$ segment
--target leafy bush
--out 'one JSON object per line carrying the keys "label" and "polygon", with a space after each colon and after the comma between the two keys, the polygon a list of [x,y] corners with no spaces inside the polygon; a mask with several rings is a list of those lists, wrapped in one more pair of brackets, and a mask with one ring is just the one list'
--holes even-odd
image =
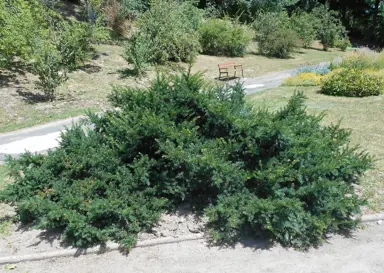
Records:
{"label": "leafy bush", "polygon": [[325,78],[322,84],[322,92],[325,94],[339,96],[357,97],[372,96],[376,96],[382,94],[384,86],[383,78],[372,75],[370,75],[363,71],[354,69],[343,69]]}
{"label": "leafy bush", "polygon": [[240,57],[245,55],[247,47],[252,39],[253,36],[246,26],[242,25],[237,22],[226,19],[209,19],[201,25],[199,29],[200,39],[200,43],[202,47],[203,53],[211,55],[222,56],[220,55],[235,57]]}
{"label": "leafy bush", "polygon": [[91,28],[89,24],[84,23],[80,23],[74,22],[70,23],[62,21],[56,29],[56,34],[57,38],[54,42],[57,49],[60,53],[61,57],[61,65],[66,69],[70,71],[75,69],[84,64],[84,62],[90,58],[90,52],[92,51],[91,42],[93,33]]}
{"label": "leafy bush", "polygon": [[288,14],[284,12],[275,13],[277,12],[269,13],[261,13],[256,19],[253,24],[256,31],[256,36],[255,38],[258,43],[258,47],[261,54],[281,58],[286,58],[290,56],[294,49],[297,45],[298,38],[296,33],[290,28],[290,24]]}
{"label": "leafy bush", "polygon": [[62,64],[62,57],[59,51],[51,44],[41,40],[37,45],[34,50],[34,61],[32,66],[32,70],[34,74],[38,75],[38,81],[36,81],[36,87],[42,90],[46,96],[47,99],[52,100],[54,97],[56,88],[60,85],[67,80],[66,71]]}
{"label": "leafy bush", "polygon": [[331,68],[334,69],[340,68],[361,70],[368,69],[372,69],[376,70],[384,68],[384,61],[383,54],[379,54],[375,52],[368,50],[359,50],[361,51],[356,51],[344,58],[340,58],[335,60],[331,63]]}
{"label": "leafy bush", "polygon": [[302,66],[294,71],[293,74],[294,76],[303,73],[314,73],[320,75],[324,75],[330,73],[331,71],[330,65],[321,64],[318,64],[314,65],[306,65]]}
{"label": "leafy bush", "polygon": [[[202,12],[194,6],[192,2],[186,1],[181,3],[176,0],[153,0],[149,10],[139,17],[137,24],[139,30],[133,37],[130,45],[126,51],[126,60],[133,60],[137,54],[130,50],[136,50],[141,47],[149,49],[148,60],[145,60],[146,63],[154,63],[163,64],[168,61],[191,61],[196,57],[201,48],[199,42],[199,38],[197,30],[202,19]],[[132,63],[136,65],[143,59],[138,59]],[[149,45],[142,45],[146,40]],[[135,43],[141,43],[137,46]],[[137,65],[135,69],[139,70]]]}
{"label": "leafy bush", "polygon": [[86,246],[109,240],[117,241],[130,248],[135,242],[137,233],[148,229],[156,223],[161,213],[183,202],[188,202],[206,212],[216,239],[234,240],[248,230],[255,235],[263,234],[284,244],[304,248],[321,242],[327,232],[355,228],[357,221],[350,219],[364,202],[355,193],[353,184],[358,182],[358,176],[372,165],[370,157],[349,147],[349,132],[336,126],[321,126],[322,116],[313,116],[307,113],[303,104],[304,96],[300,93],[293,95],[287,106],[276,112],[252,109],[245,103],[243,90],[240,84],[206,89],[201,75],[182,74],[168,77],[159,76],[149,89],[116,88],[111,97],[111,102],[120,111],[108,111],[102,116],[90,114],[91,128],[86,129],[80,124],[63,133],[60,148],[45,155],[24,154],[20,159],[9,160],[8,164],[15,182],[0,193],[0,199],[15,204],[21,221],[45,229],[62,229],[65,240],[76,246]]}
{"label": "leafy bush", "polygon": [[321,75],[311,72],[303,72],[305,73],[298,74],[298,75],[287,78],[284,82],[284,85],[289,86],[316,86],[320,85],[323,77]]}
{"label": "leafy bush", "polygon": [[335,45],[335,46],[343,51],[345,51],[349,48],[347,47],[351,47],[352,45],[348,37],[346,36],[344,37],[340,37],[340,38],[336,40]]}
{"label": "leafy bush", "polygon": [[316,32],[314,22],[315,22],[312,14],[310,13],[305,12],[301,11],[295,11],[290,18],[290,21],[292,29],[297,33],[299,38],[301,41],[304,48],[310,47],[315,39],[316,39]]}
{"label": "leafy bush", "polygon": [[35,42],[36,37],[48,37],[49,22],[46,19],[50,12],[37,0],[17,0],[12,2],[10,6],[7,1],[0,1],[0,64],[6,65],[10,65],[15,55],[23,60],[30,60]]}
{"label": "leafy bush", "polygon": [[328,5],[320,5],[313,10],[313,15],[315,19],[315,25],[317,37],[322,44],[325,51],[330,47],[333,47],[337,41],[343,37],[346,37],[346,32],[345,28],[342,24],[341,20],[338,17],[338,13],[329,9]]}
{"label": "leafy bush", "polygon": [[[36,86],[44,91],[49,99],[53,99],[55,88],[61,84],[66,78],[66,72],[73,70],[84,63],[89,57],[91,49],[90,43],[92,42],[93,31],[90,25],[85,23],[69,22],[65,21],[61,16],[37,0],[25,1],[27,0],[14,0],[10,6],[9,2],[1,1],[0,6],[0,65],[6,66],[10,66],[15,57],[32,68],[31,72],[35,73],[39,78]],[[51,0],[49,4],[55,4]]]}

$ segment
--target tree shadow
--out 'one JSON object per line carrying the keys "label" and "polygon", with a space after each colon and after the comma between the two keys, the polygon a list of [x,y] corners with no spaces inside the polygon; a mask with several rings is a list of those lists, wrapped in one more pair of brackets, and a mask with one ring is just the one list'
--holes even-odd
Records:
{"label": "tree shadow", "polygon": [[17,95],[21,97],[24,102],[31,105],[46,102],[55,101],[59,101],[70,100],[74,98],[70,94],[66,95],[62,94],[57,94],[52,97],[46,95],[42,93],[33,92],[29,91],[24,91],[23,89],[19,89],[17,90],[16,91]]}
{"label": "tree shadow", "polygon": [[96,65],[91,64],[87,64],[79,68],[81,70],[87,73],[87,74],[91,74],[100,72],[102,69],[101,67]]}
{"label": "tree shadow", "polygon": [[28,104],[35,104],[43,102],[47,102],[51,99],[49,97],[44,94],[31,92],[29,91],[24,91],[21,89],[17,89],[19,90],[16,90],[17,95],[21,97],[23,101],[24,101]]}
{"label": "tree shadow", "polygon": [[13,62],[11,66],[4,69],[0,70],[0,88],[3,88],[10,87],[16,84],[20,84],[18,77],[21,76],[25,77],[26,72],[27,68],[26,66],[19,62]]}
{"label": "tree shadow", "polygon": [[135,77],[139,76],[139,74],[137,70],[138,69],[126,68],[125,69],[121,69],[117,70],[118,75],[119,73],[119,78],[122,79],[128,78],[131,77]]}
{"label": "tree shadow", "polygon": [[221,77],[216,77],[213,79],[223,82],[227,82],[235,80],[239,80],[242,78],[240,77],[231,76],[227,77],[224,78],[222,77],[220,78]]}

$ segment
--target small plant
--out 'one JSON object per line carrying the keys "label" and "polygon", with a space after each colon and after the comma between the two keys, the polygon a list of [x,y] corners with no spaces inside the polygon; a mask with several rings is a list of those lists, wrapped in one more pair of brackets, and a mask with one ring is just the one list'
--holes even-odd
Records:
{"label": "small plant", "polygon": [[131,41],[131,43],[128,43],[125,48],[124,58],[130,63],[134,65],[136,72],[139,76],[143,75],[143,74],[152,61],[151,51],[152,47],[148,38],[142,35],[136,35]]}
{"label": "small plant", "polygon": [[38,80],[35,84],[38,89],[41,89],[49,100],[53,100],[55,96],[55,92],[57,87],[67,80],[66,71],[62,64],[62,57],[60,53],[52,44],[40,41],[35,48],[34,56],[35,60],[32,66],[32,70],[34,74],[38,75]]}
{"label": "small plant", "polygon": [[256,19],[253,24],[253,26],[256,32],[255,40],[258,42],[258,48],[261,54],[274,57],[281,58],[288,58],[292,53],[297,46],[298,38],[297,33],[290,28],[290,24],[288,14],[285,12],[276,13],[278,12],[272,12],[270,13],[261,13]]}
{"label": "small plant", "polygon": [[321,75],[311,72],[305,72],[288,78],[284,81],[283,85],[288,86],[316,86],[320,85],[323,78]]}
{"label": "small plant", "polygon": [[241,57],[245,55],[247,47],[251,41],[253,36],[250,30],[246,26],[234,21],[227,19],[209,19],[200,26],[199,30],[200,38],[200,42],[202,47],[203,53],[211,55],[221,56],[220,55],[235,57]]}
{"label": "small plant", "polygon": [[329,95],[340,96],[356,97],[375,96],[379,95],[383,93],[384,83],[382,78],[377,76],[371,75],[363,71],[354,69],[342,69],[336,72],[329,76],[324,79],[322,83],[322,93]]}
{"label": "small plant", "polygon": [[345,52],[348,48],[352,46],[352,45],[348,37],[346,36],[344,37],[340,37],[340,38],[336,40],[335,45],[336,47]]}
{"label": "small plant", "polygon": [[317,64],[315,65],[306,65],[302,66],[294,71],[293,74],[293,76],[298,75],[302,73],[314,73],[320,75],[324,75],[330,73],[331,71],[330,65]]}

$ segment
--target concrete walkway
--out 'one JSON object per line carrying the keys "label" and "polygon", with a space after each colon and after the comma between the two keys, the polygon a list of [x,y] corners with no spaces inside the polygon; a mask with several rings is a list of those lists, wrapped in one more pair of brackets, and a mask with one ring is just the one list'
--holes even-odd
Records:
{"label": "concrete walkway", "polygon": [[[8,133],[0,134],[0,165],[3,164],[7,154],[15,158],[26,151],[42,153],[59,145],[60,137],[60,132],[66,128],[72,125],[72,123],[79,121],[82,117],[74,117],[45,124]],[[288,70],[286,71],[270,73],[256,78],[248,79],[242,79],[247,95],[264,90],[277,87],[288,77],[292,74],[293,70]]]}

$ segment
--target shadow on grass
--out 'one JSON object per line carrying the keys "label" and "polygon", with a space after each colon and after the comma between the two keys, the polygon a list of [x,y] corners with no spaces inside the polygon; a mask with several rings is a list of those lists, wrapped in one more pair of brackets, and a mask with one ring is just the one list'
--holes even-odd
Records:
{"label": "shadow on grass", "polygon": [[0,70],[0,88],[5,88],[20,84],[18,77],[22,76],[24,77],[27,70],[26,66],[19,62],[13,62],[10,67],[5,68],[7,69]]}
{"label": "shadow on grass", "polygon": [[81,70],[87,73],[88,74],[97,73],[101,71],[103,69],[99,66],[98,66],[90,64],[87,64],[79,68]]}
{"label": "shadow on grass", "polygon": [[242,78],[240,77],[231,76],[227,77],[223,78],[225,77],[218,78],[220,77],[215,77],[214,79],[222,82],[226,82],[234,80],[238,80]]}
{"label": "shadow on grass", "polygon": [[128,78],[131,77],[138,77],[139,75],[138,71],[136,69],[126,68],[125,69],[121,69],[117,70],[118,75],[119,73],[119,78],[122,79]]}
{"label": "shadow on grass", "polygon": [[69,95],[57,94],[52,97],[46,95],[42,93],[38,93],[27,91],[21,90],[23,89],[18,89],[16,92],[18,96],[20,96],[24,102],[31,105],[45,102],[56,101],[72,100],[74,96]]}

